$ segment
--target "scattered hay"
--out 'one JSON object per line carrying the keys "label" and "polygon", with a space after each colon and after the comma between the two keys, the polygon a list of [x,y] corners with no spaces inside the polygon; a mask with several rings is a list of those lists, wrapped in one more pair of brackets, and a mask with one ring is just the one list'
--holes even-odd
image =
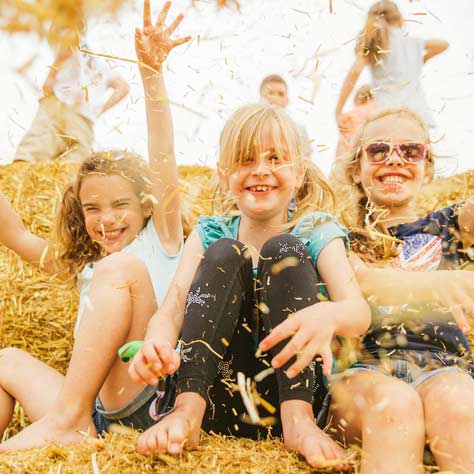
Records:
{"label": "scattered hay", "polygon": [[[115,433],[106,436],[105,442],[64,448],[53,447],[3,455],[1,459],[2,474],[25,472],[32,474],[100,473],[143,474],[152,472],[161,473],[176,472],[198,474],[212,472],[234,474],[242,472],[255,473],[300,473],[309,471],[307,464],[292,453],[287,452],[279,440],[270,440],[258,442],[214,436],[203,436],[203,443],[196,451],[186,452],[179,458],[159,455],[152,458],[139,455],[135,451],[136,434]],[[72,334],[78,299],[77,292],[66,283],[38,271],[11,252],[0,246],[0,347],[14,346],[26,350],[64,374],[72,346]],[[58,200],[65,182],[74,177],[76,166],[54,162],[34,165],[18,163],[0,167],[0,187],[18,211],[28,229],[46,239],[50,234]],[[206,167],[190,166],[179,168],[182,181],[184,223],[188,233],[200,215],[210,213],[214,192],[213,171]],[[448,178],[438,179],[424,191],[420,200],[420,215],[467,198],[470,190],[474,188],[474,171]],[[17,407],[14,420],[5,436],[10,436],[28,423],[21,409]],[[350,451],[354,472],[358,472],[358,451],[354,449]]]}
{"label": "scattered hay", "polygon": [[[114,434],[106,434],[104,443],[97,445],[85,443],[81,445],[67,448],[52,447],[2,455],[2,474],[16,474],[20,472],[28,472],[28,474],[87,474],[94,473],[147,474],[152,472],[158,474],[172,473],[189,474],[206,474],[210,473],[233,474],[247,473],[260,474],[307,473],[311,471],[306,463],[293,453],[288,452],[279,440],[270,440],[258,442],[246,439],[226,438],[221,436],[203,435],[201,445],[195,451],[185,451],[179,458],[166,455],[142,456],[135,451],[136,435]],[[329,470],[314,470],[311,472],[332,472]],[[354,450],[351,455],[355,458],[357,454]]]}

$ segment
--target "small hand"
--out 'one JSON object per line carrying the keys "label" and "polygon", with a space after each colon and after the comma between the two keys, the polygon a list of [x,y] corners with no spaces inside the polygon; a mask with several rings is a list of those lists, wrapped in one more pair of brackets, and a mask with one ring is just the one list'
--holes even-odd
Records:
{"label": "small hand", "polygon": [[150,0],[144,0],[143,23],[143,30],[137,28],[135,34],[135,47],[138,60],[142,69],[144,65],[156,71],[160,70],[163,63],[166,59],[173,48],[189,41],[191,36],[180,38],[173,40],[170,37],[179,25],[184,17],[183,14],[178,15],[174,21],[166,28],[165,21],[172,2],[167,1],[164,5],[158,17],[155,25],[152,24],[150,10]]}
{"label": "small hand", "polygon": [[292,357],[297,355],[297,359],[286,372],[288,377],[292,378],[309,365],[317,354],[321,356],[323,363],[323,372],[326,376],[331,374],[333,359],[331,344],[334,336],[335,328],[329,317],[321,312],[322,306],[330,303],[318,303],[319,307],[311,306],[299,311],[274,328],[268,336],[260,342],[259,347],[262,351],[267,351],[280,342],[291,337],[290,341],[286,344],[282,351],[272,359],[272,367],[278,368],[285,364]]}
{"label": "small hand", "polygon": [[135,381],[147,385],[153,386],[157,384],[160,377],[165,374],[173,374],[178,368],[180,364],[180,356],[169,342],[156,339],[150,339],[145,342],[138,352],[133,358],[129,370],[129,375]]}

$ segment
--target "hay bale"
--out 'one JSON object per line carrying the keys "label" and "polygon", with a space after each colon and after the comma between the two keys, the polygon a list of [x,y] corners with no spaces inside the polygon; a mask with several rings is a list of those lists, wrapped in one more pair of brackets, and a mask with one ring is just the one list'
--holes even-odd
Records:
{"label": "hay bale", "polygon": [[[136,434],[115,434],[106,435],[105,442],[64,448],[53,447],[3,455],[1,461],[3,474],[26,472],[33,474],[50,473],[132,473],[136,474],[177,472],[198,474],[218,471],[231,474],[243,472],[267,473],[308,472],[308,466],[295,455],[286,451],[278,439],[256,442],[243,439],[227,439],[216,436],[203,436],[203,443],[198,450],[184,453],[179,459],[167,456],[143,457],[134,451]],[[63,373],[66,369],[73,341],[72,334],[78,300],[77,292],[66,283],[48,276],[25,263],[14,254],[0,245],[0,347],[14,346],[26,350]],[[29,229],[36,234],[46,238],[50,235],[58,200],[65,182],[73,177],[77,166],[52,162],[32,165],[17,163],[0,168],[0,186]],[[195,223],[200,214],[210,214],[214,188],[212,179],[213,171],[205,167],[190,166],[179,169],[182,182],[184,221],[188,231]],[[466,198],[470,189],[474,189],[474,172],[437,180],[424,192],[420,200],[420,214],[425,213]],[[17,408],[14,421],[5,436],[9,436],[27,424],[24,414]],[[350,459],[357,460],[357,452],[352,450]],[[356,461],[353,468],[357,471]]]}

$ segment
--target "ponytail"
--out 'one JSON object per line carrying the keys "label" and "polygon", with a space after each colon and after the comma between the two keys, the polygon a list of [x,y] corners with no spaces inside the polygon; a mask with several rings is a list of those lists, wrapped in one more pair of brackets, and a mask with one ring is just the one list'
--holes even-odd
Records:
{"label": "ponytail", "polygon": [[356,47],[356,53],[367,57],[370,64],[376,64],[380,61],[380,57],[389,52],[389,33],[390,27],[401,20],[401,14],[396,4],[388,0],[382,0],[373,5],[369,10],[364,28],[361,32]]}

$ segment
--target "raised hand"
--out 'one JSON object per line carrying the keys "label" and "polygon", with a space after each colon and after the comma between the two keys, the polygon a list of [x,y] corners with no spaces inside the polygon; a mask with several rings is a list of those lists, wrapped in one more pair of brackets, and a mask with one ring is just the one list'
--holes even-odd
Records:
{"label": "raised hand", "polygon": [[172,39],[170,37],[179,25],[184,17],[184,14],[179,14],[167,28],[165,22],[171,4],[168,0],[164,5],[159,15],[155,24],[152,23],[150,9],[150,0],[144,0],[143,19],[143,30],[137,28],[135,32],[135,48],[141,71],[145,69],[150,69],[156,72],[160,71],[162,65],[173,48],[189,41],[192,36],[187,36],[182,38]]}

